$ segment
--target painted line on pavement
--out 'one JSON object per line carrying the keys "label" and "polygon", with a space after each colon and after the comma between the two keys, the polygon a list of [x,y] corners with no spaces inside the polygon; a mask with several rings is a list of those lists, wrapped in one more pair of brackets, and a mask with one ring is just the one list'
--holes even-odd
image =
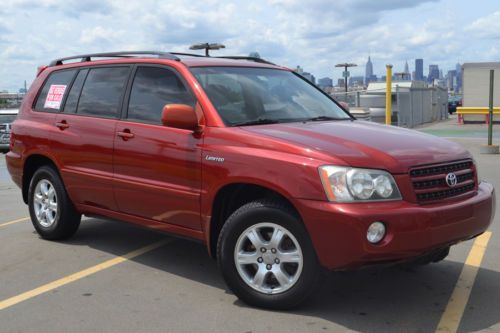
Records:
{"label": "painted line on pavement", "polygon": [[436,332],[449,332],[453,333],[457,331],[459,326],[471,293],[479,269],[485,252],[492,233],[488,231],[477,237],[470,251],[458,280],[452,293],[450,299],[438,325]]}
{"label": "painted line on pavement", "polygon": [[172,242],[172,239],[164,239],[162,240],[132,251],[124,255],[120,256],[114,258],[80,271],[41,286],[13,297],[0,301],[0,311],[27,300],[70,283],[77,281],[83,278],[104,270],[124,262],[156,249],[169,243]]}
{"label": "painted line on pavement", "polygon": [[0,224],[0,228],[3,227],[13,224],[26,221],[30,219],[29,217],[24,217],[26,218],[22,218],[8,222],[7,222]]}

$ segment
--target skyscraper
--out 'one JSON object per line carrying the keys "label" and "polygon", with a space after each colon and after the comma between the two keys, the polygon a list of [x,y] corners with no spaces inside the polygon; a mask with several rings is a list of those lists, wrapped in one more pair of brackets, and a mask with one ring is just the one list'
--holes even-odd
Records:
{"label": "skyscraper", "polygon": [[423,69],[423,59],[415,59],[415,80],[419,81],[423,81],[424,80]]}
{"label": "skyscraper", "polygon": [[332,79],[328,77],[323,77],[325,78],[320,78],[318,81],[318,86],[322,88],[331,87],[333,86],[333,81]]}
{"label": "skyscraper", "polygon": [[456,85],[455,90],[456,92],[460,92],[462,88],[462,70],[461,65],[462,64],[458,63],[456,65],[455,71],[456,69]]}
{"label": "skyscraper", "polygon": [[370,56],[368,58],[368,62],[366,63],[365,72],[365,85],[369,85],[367,84],[372,80],[373,74],[373,64],[372,64]]}
{"label": "skyscraper", "polygon": [[449,91],[455,90],[457,85],[457,74],[456,70],[449,70],[447,74],[447,78],[446,83],[447,81],[447,87]]}
{"label": "skyscraper", "polygon": [[435,79],[439,79],[440,77],[440,73],[438,65],[431,65],[433,64],[429,65],[429,70],[428,79],[427,79],[429,83],[433,83]]}
{"label": "skyscraper", "polygon": [[410,74],[408,62],[407,61],[405,62],[404,73],[406,74]]}

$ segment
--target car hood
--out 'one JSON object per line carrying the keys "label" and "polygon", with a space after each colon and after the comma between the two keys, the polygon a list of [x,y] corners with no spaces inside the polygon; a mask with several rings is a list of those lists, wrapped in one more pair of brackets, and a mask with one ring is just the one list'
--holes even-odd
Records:
{"label": "car hood", "polygon": [[268,136],[282,140],[326,154],[334,159],[340,159],[350,166],[357,167],[385,169],[393,173],[407,173],[408,169],[415,166],[471,158],[470,154],[460,145],[438,137],[411,130],[362,121],[345,120],[345,121],[312,122],[302,123],[286,123],[266,125],[239,127],[242,129],[256,134]]}

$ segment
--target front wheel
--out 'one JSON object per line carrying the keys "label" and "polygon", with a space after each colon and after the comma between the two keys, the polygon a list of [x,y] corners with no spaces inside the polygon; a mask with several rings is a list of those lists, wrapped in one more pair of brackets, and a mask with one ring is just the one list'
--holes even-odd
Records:
{"label": "front wheel", "polygon": [[218,248],[218,255],[219,265],[226,282],[231,290],[241,299],[251,305],[274,309],[287,309],[296,306],[305,300],[318,284],[320,275],[320,268],[313,247],[306,230],[298,216],[286,206],[278,202],[263,200],[249,203],[236,210],[228,219],[223,228],[219,237]]}

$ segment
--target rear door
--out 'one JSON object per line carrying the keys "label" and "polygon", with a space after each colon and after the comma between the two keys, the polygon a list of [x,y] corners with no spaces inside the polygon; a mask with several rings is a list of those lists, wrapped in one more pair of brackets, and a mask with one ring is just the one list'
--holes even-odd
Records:
{"label": "rear door", "polygon": [[52,135],[52,148],[61,166],[61,172],[67,190],[74,203],[83,204],[106,209],[117,210],[112,188],[113,169],[112,158],[116,122],[119,117],[125,90],[131,69],[127,64],[118,66],[96,67],[80,69],[73,82],[65,102],[63,112],[57,115],[54,125],[59,129]]}
{"label": "rear door", "polygon": [[119,209],[124,213],[167,223],[176,224],[187,228],[200,230],[200,216],[201,148],[202,139],[194,135],[192,131],[161,126],[161,113],[164,105],[171,103],[195,105],[196,100],[179,75],[172,69],[166,67],[138,65],[134,74],[123,118],[117,123],[114,148],[115,195]]}

